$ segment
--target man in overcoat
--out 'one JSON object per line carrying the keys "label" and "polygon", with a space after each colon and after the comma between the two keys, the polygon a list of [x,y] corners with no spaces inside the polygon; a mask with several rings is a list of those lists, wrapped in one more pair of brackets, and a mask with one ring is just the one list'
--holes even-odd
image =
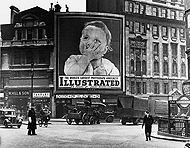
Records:
{"label": "man in overcoat", "polygon": [[149,113],[149,111],[145,111],[145,115],[143,120],[142,129],[145,124],[145,131],[146,141],[151,140],[151,135],[152,125],[154,121],[153,122],[153,118]]}
{"label": "man in overcoat", "polygon": [[28,117],[28,128],[27,126],[28,131],[28,135],[37,135],[35,131],[37,129],[36,122],[36,115],[33,104],[29,104]]}

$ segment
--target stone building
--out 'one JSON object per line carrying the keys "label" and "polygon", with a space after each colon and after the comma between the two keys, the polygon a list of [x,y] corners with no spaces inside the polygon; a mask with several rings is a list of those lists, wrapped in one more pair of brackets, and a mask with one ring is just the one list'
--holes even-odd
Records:
{"label": "stone building", "polygon": [[87,6],[86,8],[87,12],[97,12],[112,13],[121,14],[125,15],[126,41],[126,47],[125,51],[126,55],[126,74],[125,78],[126,84],[126,94],[130,94],[145,98],[150,97],[164,98],[166,97],[175,91],[177,91],[177,94],[182,94],[182,85],[184,81],[188,78],[187,62],[186,47],[185,32],[184,9],[184,1],[168,0],[115,0],[111,1],[107,0],[87,0]]}
{"label": "stone building", "polygon": [[51,102],[53,95],[53,65],[52,61],[53,57],[53,35],[54,37],[53,28],[54,12],[55,10],[52,5],[49,11],[43,9],[39,7],[34,7],[30,9],[23,11],[19,11],[19,9],[14,6],[10,6],[11,12],[11,20],[10,24],[4,24],[0,26],[1,35],[0,48],[1,59],[0,70],[0,91],[3,95],[1,102],[2,106],[10,107],[15,108],[20,111],[23,115],[26,115],[28,102],[32,102],[36,104],[37,113],[43,105],[47,105],[51,108]]}

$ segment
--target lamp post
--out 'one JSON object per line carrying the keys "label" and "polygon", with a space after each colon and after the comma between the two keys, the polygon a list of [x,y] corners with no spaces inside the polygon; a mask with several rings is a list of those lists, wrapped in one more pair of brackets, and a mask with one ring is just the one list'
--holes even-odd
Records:
{"label": "lamp post", "polygon": [[32,59],[31,64],[31,90],[30,99],[31,97],[30,102],[32,105],[33,101],[33,84],[34,70],[34,61]]}

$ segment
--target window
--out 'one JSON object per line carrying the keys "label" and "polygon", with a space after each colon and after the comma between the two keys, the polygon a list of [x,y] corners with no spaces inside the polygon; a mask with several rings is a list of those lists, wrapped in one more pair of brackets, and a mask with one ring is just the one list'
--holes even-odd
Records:
{"label": "window", "polygon": [[153,43],[153,50],[154,56],[159,56],[159,44],[157,43]]}
{"label": "window", "polygon": [[134,14],[135,13],[139,13],[140,11],[140,4],[135,4]]}
{"label": "window", "polygon": [[38,29],[38,39],[42,39],[43,37],[43,29]]}
{"label": "window", "polygon": [[27,39],[30,40],[32,39],[32,29],[28,29],[27,32]]}
{"label": "window", "polygon": [[146,61],[144,59],[142,62],[142,74],[146,75],[146,70],[147,72],[146,67]]}
{"label": "window", "polygon": [[159,36],[159,32],[158,27],[157,25],[153,25],[153,36]]}
{"label": "window", "polygon": [[159,73],[159,62],[158,61],[154,61],[154,73],[157,74]]}
{"label": "window", "polygon": [[173,90],[174,88],[178,89],[177,84],[177,82],[173,82]]}
{"label": "window", "polygon": [[136,82],[136,94],[141,94],[141,82]]}
{"label": "window", "polygon": [[177,50],[177,44],[173,44],[172,42],[171,46],[172,50],[172,55],[173,57],[177,57],[177,53],[178,55]]}
{"label": "window", "polygon": [[168,83],[164,83],[164,92],[162,93],[167,94],[169,93],[169,84]]}
{"label": "window", "polygon": [[159,84],[160,83],[156,82],[154,84],[154,92],[155,94],[159,94],[160,93],[159,88]]}
{"label": "window", "polygon": [[163,43],[162,45],[163,47],[163,56],[168,57],[168,44]]}
{"label": "window", "polygon": [[146,82],[143,82],[143,94],[147,94],[147,86]]}
{"label": "window", "polygon": [[185,50],[185,46],[182,45],[180,46],[181,50],[181,57],[184,57],[185,59],[186,55]]}
{"label": "window", "polygon": [[46,54],[45,50],[40,50],[39,53],[39,64],[45,64],[46,63],[47,53]]}
{"label": "window", "polygon": [[181,74],[182,76],[186,76],[186,66],[184,62],[182,62],[181,67]]}
{"label": "window", "polygon": [[176,38],[177,36],[177,29],[172,27],[171,30],[171,36],[172,38]]}
{"label": "window", "polygon": [[157,43],[153,43],[153,49],[154,63],[154,73],[158,74],[159,72],[159,61],[158,63],[159,57],[159,44]]}
{"label": "window", "polygon": [[176,19],[176,11],[171,10],[171,19]]}
{"label": "window", "polygon": [[166,18],[167,18],[167,9],[161,9],[161,17]]}
{"label": "window", "polygon": [[184,39],[185,37],[185,32],[183,28],[181,28],[179,29],[180,33],[180,38]]}
{"label": "window", "polygon": [[133,13],[133,3],[131,1],[129,4],[129,12],[132,13]]}
{"label": "window", "polygon": [[158,8],[154,7],[152,9],[152,15],[154,16],[158,16]]}
{"label": "window", "polygon": [[145,14],[145,5],[140,5],[140,14]]}
{"label": "window", "polygon": [[26,64],[31,64],[34,57],[33,56],[33,52],[31,51],[26,51]]}
{"label": "window", "polygon": [[184,20],[184,16],[183,12],[179,12],[179,20],[183,21]]}
{"label": "window", "polygon": [[168,37],[168,32],[167,27],[163,26],[162,29],[162,36],[164,37]]}
{"label": "window", "polygon": [[22,38],[22,30],[17,30],[17,40],[21,40]]}
{"label": "window", "polygon": [[166,61],[164,61],[163,64],[163,74],[167,76],[168,76],[169,70],[168,66],[168,62]]}
{"label": "window", "polygon": [[141,49],[137,48],[136,51],[136,74],[137,76],[141,76]]}
{"label": "window", "polygon": [[136,33],[140,33],[140,23],[139,22],[135,22],[135,31]]}
{"label": "window", "polygon": [[21,64],[21,58],[22,60],[21,56],[21,52],[19,51],[14,51],[14,64]]}
{"label": "window", "polygon": [[131,74],[134,74],[135,70],[135,66],[133,58],[131,61]]}
{"label": "window", "polygon": [[129,32],[132,33],[134,32],[134,23],[135,22],[131,21],[129,23]]}
{"label": "window", "polygon": [[142,34],[146,34],[146,25],[147,24],[143,23],[141,25],[141,32]]}
{"label": "window", "polygon": [[173,61],[172,66],[172,74],[175,76],[177,76],[177,62],[175,61]]}
{"label": "window", "polygon": [[135,94],[135,82],[133,81],[131,81],[131,94]]}

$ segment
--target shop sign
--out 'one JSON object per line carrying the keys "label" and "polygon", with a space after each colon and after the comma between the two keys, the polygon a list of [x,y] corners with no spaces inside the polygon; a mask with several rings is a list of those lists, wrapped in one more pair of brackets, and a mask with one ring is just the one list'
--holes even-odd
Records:
{"label": "shop sign", "polygon": [[33,98],[50,98],[50,92],[43,92],[41,93],[33,93]]}
{"label": "shop sign", "polygon": [[189,98],[185,96],[181,96],[177,101],[176,103],[181,107],[183,108],[187,108],[189,106],[190,102]]}
{"label": "shop sign", "polygon": [[59,87],[62,88],[120,88],[121,86],[120,76],[59,76]]}
{"label": "shop sign", "polygon": [[96,98],[100,98],[100,94],[56,94],[56,98],[59,99],[73,98],[81,98],[83,99],[88,98],[95,99]]}
{"label": "shop sign", "polygon": [[8,94],[10,96],[29,96],[30,94],[30,92],[28,91],[9,91]]}

